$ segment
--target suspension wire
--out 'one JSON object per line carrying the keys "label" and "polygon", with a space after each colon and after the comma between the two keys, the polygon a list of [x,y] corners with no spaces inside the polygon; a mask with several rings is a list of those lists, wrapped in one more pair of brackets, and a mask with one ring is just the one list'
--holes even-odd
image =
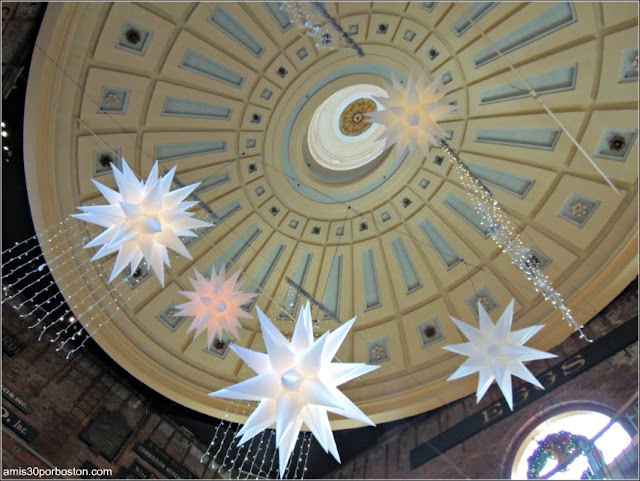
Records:
{"label": "suspension wire", "polygon": [[[331,262],[329,266],[329,270],[328,277],[329,277],[333,268],[335,260],[337,255],[341,240],[344,235],[345,228],[351,206],[347,205],[347,207],[342,225],[342,234],[343,235],[339,236]],[[320,311],[322,310],[327,315],[326,310],[325,312],[326,307],[322,303],[326,294],[326,290],[328,286],[328,281],[325,285],[321,295],[318,301],[320,301],[320,304],[318,304],[318,309],[316,313],[316,317],[319,321],[320,317]],[[332,315],[336,321],[340,323],[338,311]],[[321,308],[325,307],[325,309]]]}
{"label": "suspension wire", "polygon": [[527,88],[529,95],[541,105],[563,131],[571,141],[606,182],[616,193],[618,196],[622,196],[622,194],[581,145],[574,137],[555,114],[549,108],[541,99],[538,93],[506,58],[501,51],[490,38],[465,11],[464,14],[468,20],[490,44],[490,45],[509,68]]}

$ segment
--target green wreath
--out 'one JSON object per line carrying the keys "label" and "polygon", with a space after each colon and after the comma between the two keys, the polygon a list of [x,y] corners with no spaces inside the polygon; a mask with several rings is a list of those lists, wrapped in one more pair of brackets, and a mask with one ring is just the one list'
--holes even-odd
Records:
{"label": "green wreath", "polygon": [[584,436],[574,434],[564,431],[560,431],[557,433],[551,434],[542,440],[538,442],[538,446],[531,456],[527,459],[528,464],[527,479],[538,479],[541,472],[550,458],[555,458],[560,463],[569,457],[583,451],[586,455],[586,450],[592,450],[596,458],[602,459],[602,454],[589,439]]}

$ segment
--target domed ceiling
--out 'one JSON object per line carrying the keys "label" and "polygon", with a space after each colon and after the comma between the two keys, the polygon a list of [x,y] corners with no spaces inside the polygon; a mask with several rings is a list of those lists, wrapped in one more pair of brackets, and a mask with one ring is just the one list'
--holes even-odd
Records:
{"label": "domed ceiling", "polygon": [[[357,2],[325,4],[328,10],[365,52],[319,50],[273,3],[49,3],[31,66],[25,120],[25,161],[31,209],[38,232],[55,225],[65,226],[46,255],[51,262],[57,249],[73,249],[74,260],[53,272],[76,315],[97,301],[101,308],[79,319],[100,329],[93,336],[105,351],[135,376],[174,401],[207,414],[243,421],[247,413],[226,412],[230,402],[206,395],[254,374],[223,342],[206,349],[206,337],[186,333],[190,321],[170,316],[195,268],[205,273],[223,266],[230,272],[241,269],[247,291],[261,293],[248,308],[255,318],[243,321],[238,344],[261,352],[265,348],[253,305],[259,306],[288,335],[301,306],[310,297],[317,335],[357,315],[357,321],[337,355],[338,361],[380,363],[380,369],[343,386],[343,390],[374,422],[383,422],[430,410],[476,391],[476,376],[445,382],[463,359],[440,347],[465,341],[448,316],[476,323],[475,304],[479,298],[494,319],[515,298],[514,326],[547,325],[528,345],[546,351],[573,332],[486,233],[441,148],[397,156],[395,149],[373,153],[368,163],[333,169],[310,154],[319,139],[349,135],[320,124],[308,130],[316,109],[340,90],[364,84],[362,97],[350,90],[332,106],[338,118],[352,101],[365,98],[394,73],[402,80],[425,69],[431,78],[444,74],[445,102],[459,105],[454,117],[441,124],[450,136],[449,143],[522,228],[521,234],[579,322],[585,323],[637,275],[638,114],[637,109],[637,6],[633,3]],[[201,219],[219,218],[215,226],[187,245],[194,261],[173,254],[164,287],[142,269],[136,282],[107,283],[115,257],[89,262],[94,250],[81,248],[101,228],[67,218],[78,206],[105,203],[90,179],[116,187],[107,163],[123,156],[139,176],[145,178],[157,158],[161,171],[176,166],[179,183],[202,182],[195,192],[203,204],[196,214]],[[495,52],[488,40],[494,41],[622,193],[613,191]],[[351,125],[354,150],[376,138]],[[65,290],[64,276],[83,276],[82,287]],[[354,421],[337,418],[331,422],[336,429],[357,426]],[[347,149],[336,154],[339,162],[352,160]]]}

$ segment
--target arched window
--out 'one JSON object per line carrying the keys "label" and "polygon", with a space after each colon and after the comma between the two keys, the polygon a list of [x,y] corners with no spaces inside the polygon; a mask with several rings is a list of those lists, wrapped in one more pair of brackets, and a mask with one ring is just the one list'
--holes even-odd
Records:
{"label": "arched window", "polygon": [[[548,418],[533,428],[521,443],[513,461],[511,479],[528,479],[527,474],[530,467],[530,458],[535,464],[535,470],[541,477],[552,471],[558,465],[558,461],[551,451],[546,451],[539,449],[539,443],[544,440],[555,441],[559,439],[564,441],[568,440],[591,439],[610,422],[611,418],[600,412],[588,410],[572,410],[555,415]],[[632,438],[626,430],[617,421],[601,436],[595,442],[595,446],[600,453],[595,453],[597,458],[601,455],[606,465],[613,463],[632,443]],[[581,479],[590,469],[593,473],[596,459],[581,454],[576,460],[571,463],[565,471],[557,472],[548,479]],[[552,435],[564,432],[558,436]]]}

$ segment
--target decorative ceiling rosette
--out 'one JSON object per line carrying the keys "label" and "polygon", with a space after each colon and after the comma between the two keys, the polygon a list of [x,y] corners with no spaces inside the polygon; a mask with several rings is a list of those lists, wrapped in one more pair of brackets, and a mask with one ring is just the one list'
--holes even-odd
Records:
{"label": "decorative ceiling rosette", "polygon": [[371,126],[371,121],[370,123],[364,115],[376,110],[376,105],[373,100],[366,98],[360,98],[350,103],[344,110],[340,116],[339,123],[341,133],[348,136],[357,136],[368,130]]}
{"label": "decorative ceiling rosette", "polygon": [[514,375],[543,389],[542,385],[524,365],[523,362],[556,357],[556,355],[524,346],[526,342],[545,326],[540,325],[532,326],[511,332],[513,313],[514,299],[512,299],[496,324],[492,322],[480,301],[478,301],[479,329],[473,327],[451,316],[449,316],[470,342],[444,346],[443,349],[469,357],[448,379],[448,381],[456,379],[478,372],[479,376],[477,391],[476,391],[478,403],[495,379],[512,411],[513,409],[511,376]]}
{"label": "decorative ceiling rosette", "polygon": [[77,207],[85,213],[71,216],[107,228],[84,247],[102,246],[91,259],[96,260],[118,251],[109,281],[110,282],[129,264],[132,276],[143,258],[152,268],[160,283],[164,287],[164,265],[170,266],[167,247],[190,260],[193,258],[178,236],[194,237],[198,236],[191,229],[210,226],[210,223],[193,218],[193,213],[186,211],[198,202],[183,202],[200,183],[196,183],[171,191],[170,189],[176,167],[163,176],[159,177],[157,161],[152,168],[146,181],[140,181],[123,158],[122,163],[122,173],[112,162],[111,166],[119,192],[113,190],[91,179],[107,201],[108,205]]}
{"label": "decorative ceiling rosette", "polygon": [[365,114],[372,122],[382,124],[386,127],[378,139],[386,139],[385,149],[397,142],[397,158],[399,158],[408,146],[412,153],[418,147],[427,157],[429,150],[430,144],[439,146],[439,139],[447,138],[447,134],[437,123],[448,117],[457,109],[456,105],[443,104],[439,103],[446,93],[436,91],[442,80],[441,76],[427,85],[426,72],[422,71],[416,81],[412,75],[408,75],[406,88],[392,72],[392,85],[383,80],[383,85],[388,97],[375,97],[376,101],[383,105],[385,109]]}
{"label": "decorative ceiling rosette", "polygon": [[177,306],[178,312],[174,316],[190,316],[195,318],[186,333],[195,330],[195,338],[207,330],[207,345],[210,347],[216,337],[221,338],[223,331],[227,331],[237,339],[238,337],[239,318],[251,318],[251,315],[240,307],[255,298],[259,294],[245,293],[239,290],[243,282],[237,282],[242,271],[239,270],[229,278],[225,280],[225,271],[224,266],[218,274],[213,267],[211,274],[211,279],[207,279],[194,268],[195,278],[188,278],[194,291],[177,291],[191,301]]}
{"label": "decorative ceiling rosette", "polygon": [[345,323],[333,332],[327,331],[314,342],[310,305],[308,301],[304,308],[300,311],[291,341],[287,340],[258,307],[257,311],[267,351],[266,354],[250,350],[234,345],[229,346],[258,376],[209,394],[209,396],[261,402],[236,436],[241,436],[240,446],[274,423],[276,427],[276,445],[279,450],[279,471],[282,478],[303,423],[308,427],[326,452],[330,452],[339,463],[340,459],[332,432],[327,413],[331,412],[355,419],[370,425],[375,425],[362,411],[339,390],[338,386],[380,367],[359,363],[335,363],[331,362],[356,318]]}

